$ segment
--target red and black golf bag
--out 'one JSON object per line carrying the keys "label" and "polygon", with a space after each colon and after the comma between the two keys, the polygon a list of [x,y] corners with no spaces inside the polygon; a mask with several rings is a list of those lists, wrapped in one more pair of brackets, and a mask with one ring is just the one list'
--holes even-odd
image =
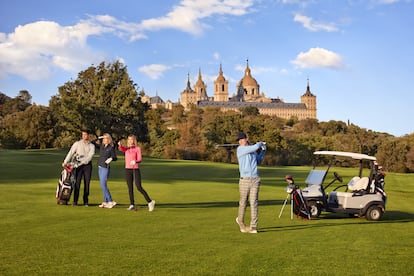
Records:
{"label": "red and black golf bag", "polygon": [[294,214],[305,219],[310,219],[310,214],[309,209],[306,204],[303,197],[302,192],[299,188],[299,187],[294,188],[292,194],[293,210]]}
{"label": "red and black golf bag", "polygon": [[295,214],[299,217],[301,217],[305,219],[310,219],[310,211],[304,199],[302,194],[302,190],[296,185],[295,184],[292,176],[288,175],[284,177],[289,184],[287,188],[287,192],[291,195],[292,212]]}

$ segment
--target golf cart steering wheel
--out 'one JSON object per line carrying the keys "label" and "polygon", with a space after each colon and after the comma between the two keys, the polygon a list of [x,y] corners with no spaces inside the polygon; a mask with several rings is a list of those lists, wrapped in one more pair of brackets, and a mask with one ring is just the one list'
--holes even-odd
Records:
{"label": "golf cart steering wheel", "polygon": [[334,172],[334,176],[336,180],[338,180],[341,184],[343,181],[343,180],[341,176],[336,172]]}

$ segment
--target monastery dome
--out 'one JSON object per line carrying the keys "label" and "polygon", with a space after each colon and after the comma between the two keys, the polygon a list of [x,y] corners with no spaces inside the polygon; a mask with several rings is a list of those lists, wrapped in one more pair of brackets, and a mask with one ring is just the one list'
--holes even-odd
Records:
{"label": "monastery dome", "polygon": [[258,84],[256,80],[251,76],[251,71],[248,65],[247,66],[245,70],[245,74],[244,77],[240,80],[239,84],[243,84],[244,87],[249,86],[258,86]]}

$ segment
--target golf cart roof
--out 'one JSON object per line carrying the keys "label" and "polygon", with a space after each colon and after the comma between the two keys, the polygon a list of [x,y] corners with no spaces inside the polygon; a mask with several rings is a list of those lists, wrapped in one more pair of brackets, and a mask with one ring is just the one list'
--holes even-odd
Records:
{"label": "golf cart roof", "polygon": [[327,155],[334,156],[347,157],[359,160],[370,160],[375,161],[376,159],[376,157],[370,156],[365,154],[349,152],[335,151],[317,151],[313,153],[316,155]]}

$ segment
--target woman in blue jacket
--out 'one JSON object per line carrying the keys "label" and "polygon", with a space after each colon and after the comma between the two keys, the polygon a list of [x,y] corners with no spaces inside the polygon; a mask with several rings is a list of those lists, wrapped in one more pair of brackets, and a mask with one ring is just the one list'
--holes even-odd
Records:
{"label": "woman in blue jacket", "polygon": [[[99,146],[98,173],[101,187],[103,194],[103,202],[98,206],[101,208],[113,208],[117,203],[113,200],[110,192],[108,188],[107,183],[110,172],[110,163],[117,160],[116,153],[111,135],[107,133],[105,133],[97,139],[93,141],[94,145]],[[99,138],[99,143],[96,142]]]}

